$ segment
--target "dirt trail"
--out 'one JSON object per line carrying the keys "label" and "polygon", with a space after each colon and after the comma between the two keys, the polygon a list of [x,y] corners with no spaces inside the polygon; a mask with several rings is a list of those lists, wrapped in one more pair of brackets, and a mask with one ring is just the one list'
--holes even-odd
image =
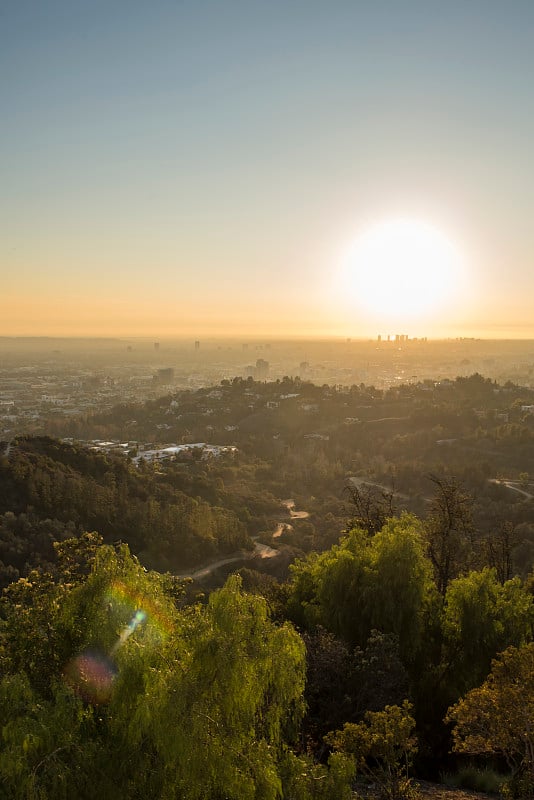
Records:
{"label": "dirt trail", "polygon": [[[286,507],[292,520],[299,519],[307,519],[310,515],[306,510],[297,511],[294,510],[295,502],[293,499],[289,499],[282,502],[282,505]],[[274,539],[279,538],[285,530],[289,531],[293,529],[293,526],[289,523],[279,522],[275,530],[272,535]]]}
{"label": "dirt trail", "polygon": [[[175,577],[182,578],[190,577],[194,580],[203,579],[220,567],[233,563],[250,560],[258,557],[262,559],[273,558],[280,555],[280,551],[260,542],[254,536],[254,550],[250,551],[238,551],[228,556],[209,563],[191,572],[181,573]],[[298,512],[294,510],[295,501],[291,499],[281,502],[288,509],[291,519],[304,519],[309,517],[309,512],[303,510]],[[279,522],[272,536],[273,539],[279,538],[285,530],[292,530],[292,524],[285,522]]]}
{"label": "dirt trail", "polygon": [[517,486],[518,481],[514,481],[505,479],[498,479],[489,479],[489,482],[506,486],[509,489],[518,493],[522,495],[527,499],[532,499],[534,496],[533,494]]}

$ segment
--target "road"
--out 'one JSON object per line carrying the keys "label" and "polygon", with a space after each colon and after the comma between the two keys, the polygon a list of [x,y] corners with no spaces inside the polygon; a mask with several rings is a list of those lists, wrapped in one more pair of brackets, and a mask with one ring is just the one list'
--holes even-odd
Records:
{"label": "road", "polygon": [[511,490],[516,492],[522,495],[527,499],[531,499],[534,497],[534,493],[528,492],[516,485],[519,482],[505,479],[489,479],[489,482],[505,486]]}
{"label": "road", "polygon": [[220,567],[225,566],[232,563],[246,561],[255,558],[271,558],[279,555],[279,551],[255,540],[253,551],[239,551],[229,556],[210,563],[205,566],[200,568],[193,572],[187,572],[177,575],[178,578],[185,578],[189,577],[196,580],[206,577]]}
{"label": "road", "polygon": [[[238,551],[224,558],[219,559],[204,566],[192,572],[181,573],[175,577],[182,578],[189,577],[196,580],[206,577],[218,568],[230,564],[250,560],[258,557],[262,559],[273,558],[279,555],[280,551],[260,542],[254,536],[254,550],[250,551]],[[309,512],[304,510],[298,511],[294,510],[295,501],[291,499],[282,502],[289,512],[291,519],[304,519],[309,517]],[[283,531],[292,529],[292,525],[285,522],[279,522],[273,534],[272,535],[273,539],[280,537]]]}
{"label": "road", "polygon": [[367,479],[356,477],[351,477],[347,480],[357,488],[364,487],[372,487],[380,489],[386,493],[405,500],[409,500],[408,495],[392,490],[391,488],[381,484],[367,480]]}

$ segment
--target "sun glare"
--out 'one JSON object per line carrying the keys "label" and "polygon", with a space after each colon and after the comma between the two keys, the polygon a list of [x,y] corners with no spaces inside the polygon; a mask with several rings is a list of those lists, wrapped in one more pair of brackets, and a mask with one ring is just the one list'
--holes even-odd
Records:
{"label": "sun glare", "polygon": [[352,301],[371,314],[409,320],[431,314],[445,305],[457,283],[461,272],[461,258],[454,246],[439,230],[423,222],[408,220],[395,220],[377,224],[365,231],[352,245],[345,260],[344,271],[345,290]]}

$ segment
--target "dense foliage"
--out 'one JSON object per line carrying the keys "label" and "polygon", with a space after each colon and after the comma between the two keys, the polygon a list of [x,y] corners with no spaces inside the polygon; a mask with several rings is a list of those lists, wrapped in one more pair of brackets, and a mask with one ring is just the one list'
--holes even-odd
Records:
{"label": "dense foliage", "polygon": [[[435,776],[467,755],[500,760],[512,770],[508,794],[528,797],[532,787],[531,680],[534,631],[534,520],[530,418],[522,413],[519,387],[498,387],[477,375],[442,386],[400,387],[385,393],[361,386],[343,392],[290,380],[271,385],[228,381],[212,395],[203,389],[136,408],[138,433],[153,441],[163,418],[175,439],[207,439],[204,416],[210,411],[211,436],[240,447],[236,458],[151,465],[45,437],[18,437],[0,458],[0,578],[5,589],[0,604],[0,796],[38,800],[99,797],[211,800],[302,800],[351,797],[353,775],[374,775],[385,797],[410,797],[415,790],[407,775],[408,761],[419,775]],[[284,552],[286,568],[274,576],[255,571],[259,560],[205,597],[176,577],[197,565],[252,548],[257,537]],[[134,409],[122,407],[111,415],[84,421],[85,433],[112,435],[130,422]],[[308,518],[292,515],[282,500],[291,497],[311,512]]]}
{"label": "dense foliage", "polygon": [[[300,628],[310,632],[304,637],[308,645],[308,713],[304,726],[314,741],[329,728],[340,727],[342,713],[344,725],[360,725],[368,714],[395,702],[396,708],[406,697],[413,702],[420,743],[418,765],[425,773],[435,774],[448,763],[449,733],[442,721],[449,706],[483,682],[490,671],[492,659],[509,646],[523,647],[532,641],[534,629],[534,597],[518,577],[501,583],[494,569],[470,570],[450,581],[443,596],[437,586],[428,549],[428,533],[416,518],[405,515],[389,520],[375,536],[361,529],[351,530],[338,545],[320,555],[312,555],[294,565],[286,607],[287,614]],[[362,669],[362,657],[365,653],[377,678],[369,696],[368,672]],[[330,737],[331,743],[343,740]]]}
{"label": "dense foliage", "polygon": [[163,570],[170,569],[177,571],[214,556],[253,546],[245,524],[227,502],[223,492],[210,497],[194,496],[194,485],[187,494],[171,474],[163,474],[147,467],[137,469],[123,458],[93,453],[85,448],[43,437],[35,438],[20,437],[11,444],[9,457],[0,461],[0,577],[5,585],[19,574],[26,575],[29,567],[52,562],[54,558],[53,542],[87,530],[99,530],[107,543],[123,539],[148,564]]}
{"label": "dense foliage", "polygon": [[494,755],[504,758],[508,766],[513,772],[513,784],[524,794],[534,794],[534,642],[529,643],[519,648],[510,647],[494,660],[491,671],[480,687],[473,689],[449,711],[447,720],[455,725],[453,733],[455,751],[472,754]]}
{"label": "dense foliage", "polygon": [[[284,533],[283,540],[305,551],[325,549],[335,543],[346,522],[348,497],[342,499],[343,488],[351,478],[395,491],[394,506],[425,518],[429,512],[428,500],[437,492],[429,476],[454,477],[472,499],[472,529],[453,527],[452,538],[469,533],[483,559],[490,557],[496,569],[525,577],[534,564],[534,507],[532,479],[534,475],[534,435],[534,391],[508,382],[501,386],[477,373],[447,381],[420,381],[383,390],[362,384],[349,386],[320,386],[295,378],[264,383],[236,378],[216,387],[181,392],[141,404],[120,405],[110,412],[56,420],[55,434],[89,440],[96,437],[129,441],[164,443],[210,442],[235,445],[239,450],[239,459],[229,464],[201,464],[199,472],[181,469],[180,488],[187,494],[233,510],[246,525],[250,535],[276,527],[264,524],[277,513],[275,498],[295,497],[311,516]],[[206,496],[220,478],[227,497]],[[247,508],[254,523],[240,515]],[[516,481],[513,489],[499,479]]]}
{"label": "dense foliage", "polygon": [[213,594],[205,607],[178,608],[179,586],[158,574],[146,572],[125,548],[90,547],[82,557],[92,561],[90,574],[71,581],[72,574],[62,573],[56,581],[37,572],[13,585],[3,600],[0,634],[0,663],[2,670],[0,717],[2,736],[0,771],[3,796],[22,798],[144,797],[149,798],[275,798],[281,796],[281,774],[288,768],[285,742],[294,739],[301,714],[304,679],[304,646],[290,625],[274,626],[269,620],[264,599],[242,593],[238,578],[231,579],[225,588]]}

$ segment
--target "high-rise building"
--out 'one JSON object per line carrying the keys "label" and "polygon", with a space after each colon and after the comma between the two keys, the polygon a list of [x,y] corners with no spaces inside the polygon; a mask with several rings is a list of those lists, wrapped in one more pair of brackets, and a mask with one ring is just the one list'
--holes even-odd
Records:
{"label": "high-rise building", "polygon": [[200,341],[196,340],[194,344],[195,350],[199,350],[200,348]]}
{"label": "high-rise building", "polygon": [[268,376],[269,370],[269,362],[261,358],[256,361],[255,376],[256,380],[266,380]]}

